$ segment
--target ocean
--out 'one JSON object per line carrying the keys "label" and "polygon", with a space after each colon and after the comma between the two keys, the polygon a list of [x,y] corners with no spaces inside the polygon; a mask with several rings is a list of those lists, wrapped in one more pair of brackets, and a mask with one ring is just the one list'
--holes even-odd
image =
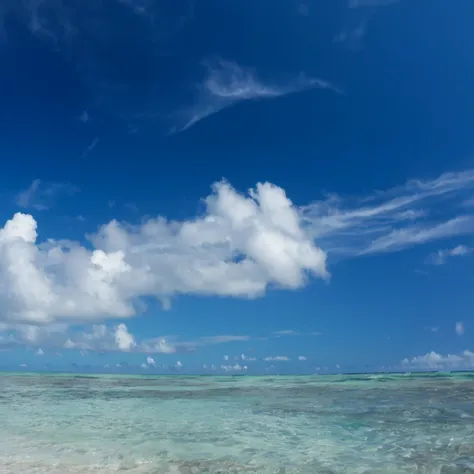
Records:
{"label": "ocean", "polygon": [[228,473],[316,473],[327,474],[352,473],[432,473],[441,474],[474,473],[474,373],[450,374],[226,377],[190,376],[97,376],[26,374],[0,374],[0,473],[103,473],[155,474]]}

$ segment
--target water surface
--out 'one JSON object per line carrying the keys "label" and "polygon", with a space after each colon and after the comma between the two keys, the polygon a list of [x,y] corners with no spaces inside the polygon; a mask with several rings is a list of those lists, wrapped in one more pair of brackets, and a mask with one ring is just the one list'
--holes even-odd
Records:
{"label": "water surface", "polygon": [[371,375],[294,377],[263,377],[97,376],[0,374],[0,473],[139,473],[156,474],[227,473],[323,474],[358,473],[435,473],[439,474],[474,473],[474,374]]}

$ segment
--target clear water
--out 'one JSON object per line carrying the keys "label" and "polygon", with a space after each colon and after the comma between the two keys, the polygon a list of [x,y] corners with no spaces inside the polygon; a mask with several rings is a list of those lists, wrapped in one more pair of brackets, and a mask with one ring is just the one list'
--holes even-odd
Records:
{"label": "clear water", "polygon": [[0,472],[11,473],[183,473],[352,473],[474,473],[474,374],[302,377],[160,377],[44,375],[0,375]]}

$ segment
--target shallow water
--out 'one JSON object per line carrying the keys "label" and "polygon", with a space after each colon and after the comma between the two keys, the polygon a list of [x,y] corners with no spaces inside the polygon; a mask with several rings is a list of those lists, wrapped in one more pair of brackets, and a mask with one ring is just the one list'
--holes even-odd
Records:
{"label": "shallow water", "polygon": [[463,374],[284,377],[166,377],[43,375],[0,375],[0,473],[143,473],[163,474],[220,473],[325,473],[401,473],[474,473],[474,374]]}

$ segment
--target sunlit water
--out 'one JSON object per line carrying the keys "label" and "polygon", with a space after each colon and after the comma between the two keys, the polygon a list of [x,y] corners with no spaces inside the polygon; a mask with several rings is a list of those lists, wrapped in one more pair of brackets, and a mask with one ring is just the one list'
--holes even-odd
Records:
{"label": "sunlit water", "polygon": [[167,473],[171,474],[210,473],[437,473],[441,474],[474,473],[474,375],[466,374],[303,377],[115,377],[107,376],[81,377],[70,375],[0,375],[0,473]]}

